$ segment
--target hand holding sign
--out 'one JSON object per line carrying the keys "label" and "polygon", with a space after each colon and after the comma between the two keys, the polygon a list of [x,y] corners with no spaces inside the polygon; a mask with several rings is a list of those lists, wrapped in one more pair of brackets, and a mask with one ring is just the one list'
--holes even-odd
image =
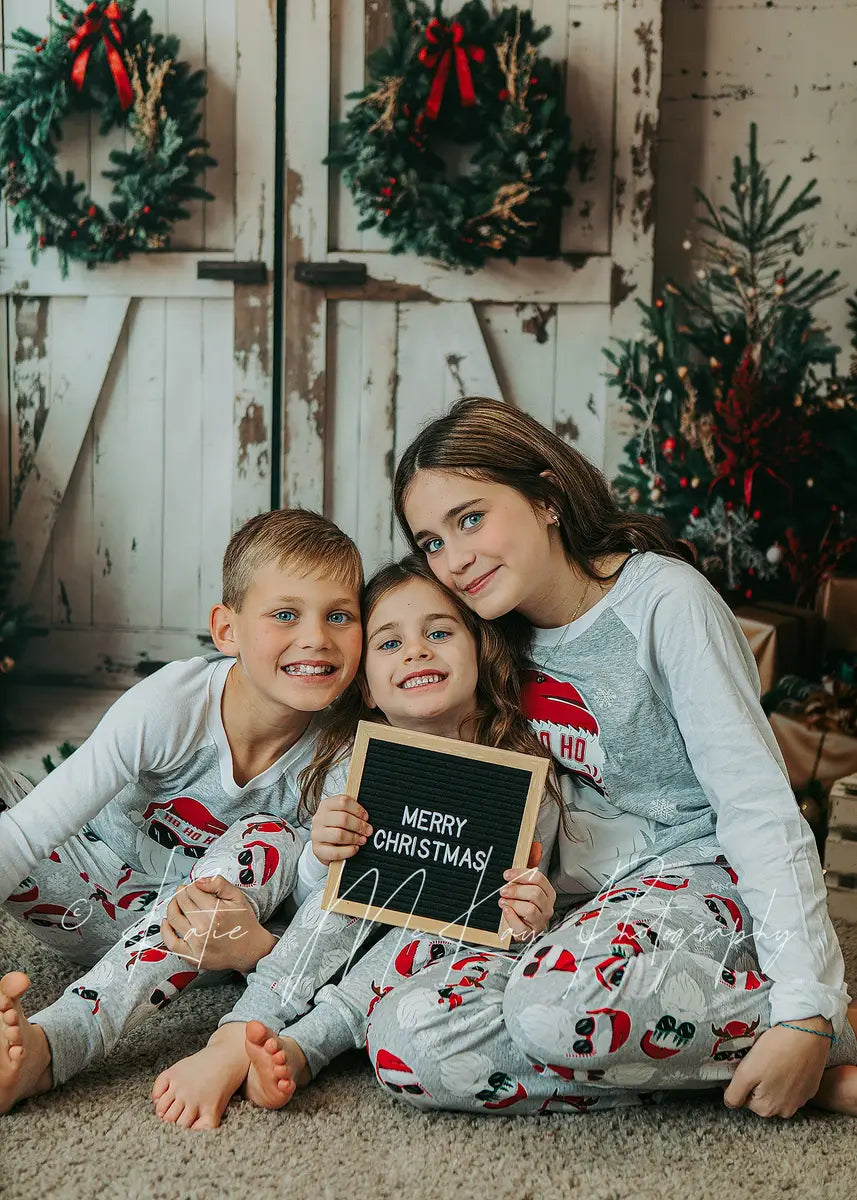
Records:
{"label": "hand holding sign", "polygon": [[519,941],[529,940],[545,931],[554,912],[556,893],[549,881],[538,868],[542,854],[541,842],[533,842],[529,857],[527,870],[509,869],[504,872],[504,878],[509,882],[501,889],[499,902],[514,938]]}
{"label": "hand holding sign", "polygon": [[312,820],[311,840],[314,854],[318,861],[328,866],[332,863],[352,857],[374,831],[368,823],[368,815],[360,803],[348,795],[338,795],[323,798]]}

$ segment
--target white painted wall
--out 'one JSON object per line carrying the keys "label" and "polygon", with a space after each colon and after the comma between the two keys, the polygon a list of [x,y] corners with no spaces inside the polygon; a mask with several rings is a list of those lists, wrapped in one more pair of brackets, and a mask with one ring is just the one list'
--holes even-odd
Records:
{"label": "white painted wall", "polygon": [[777,178],[789,172],[798,186],[817,176],[823,203],[809,216],[816,221],[814,241],[808,250],[807,262],[825,269],[839,268],[848,289],[818,309],[840,345],[847,347],[845,296],[857,290],[857,109],[857,0],[664,0],[664,55],[657,179],[655,278],[687,278],[691,256],[680,248],[694,211],[694,184],[721,201],[727,200],[732,158],[744,149],[751,120],[758,123],[761,159],[772,167]]}

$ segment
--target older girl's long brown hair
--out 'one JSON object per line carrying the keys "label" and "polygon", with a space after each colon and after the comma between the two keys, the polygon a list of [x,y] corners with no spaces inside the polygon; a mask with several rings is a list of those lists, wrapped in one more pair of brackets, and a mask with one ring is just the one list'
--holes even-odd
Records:
{"label": "older girl's long brown hair", "polygon": [[[411,554],[378,570],[365,586],[361,605],[364,630],[375,607],[383,597],[413,579],[421,579],[431,584],[452,603],[466,628],[475,639],[478,670],[475,711],[459,731],[462,738],[483,745],[550,758],[550,753],[533,733],[522,713],[521,677],[524,666],[500,627],[482,619],[439,583],[421,554]],[[349,755],[360,719],[386,723],[386,717],[367,703],[364,663],[364,658],[355,681],[328,710],[317,744],[313,760],[300,776],[302,809],[310,813],[315,811],[322,796],[324,781],[330,769]],[[552,770],[549,774],[548,790],[557,803],[562,803]]]}
{"label": "older girl's long brown hair", "polygon": [[603,579],[594,564],[601,557],[634,550],[653,551],[673,557],[689,558],[688,546],[674,538],[661,518],[621,510],[602,472],[582,455],[526,413],[503,402],[483,397],[467,397],[454,404],[447,414],[426,425],[406,449],[397,467],[394,484],[394,503],[397,519],[414,552],[419,552],[405,518],[404,505],[407,493],[418,471],[428,469],[451,471],[512,487],[534,504],[556,510],[566,557],[591,579]]}

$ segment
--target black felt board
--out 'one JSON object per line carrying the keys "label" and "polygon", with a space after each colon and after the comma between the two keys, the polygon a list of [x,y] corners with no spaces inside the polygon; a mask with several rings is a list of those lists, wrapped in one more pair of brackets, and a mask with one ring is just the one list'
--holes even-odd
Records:
{"label": "black felt board", "polygon": [[[383,739],[392,735],[389,730],[368,738],[357,797],[368,813],[375,834],[357,854],[342,864],[336,895],[348,902],[408,915],[410,927],[437,930],[437,923],[455,929],[466,927],[471,940],[479,940],[478,930],[488,934],[488,944],[497,944],[503,916],[498,904],[504,871],[514,865],[525,866],[546,769],[544,760],[521,755],[497,755],[522,764],[514,766]],[[433,830],[402,823],[407,808],[467,819],[465,826]],[[477,852],[490,852],[483,870],[445,862],[447,846],[461,858],[469,847],[472,863],[477,864]],[[389,838],[404,834],[412,837],[424,854],[383,849]],[[519,844],[526,814],[530,827],[522,863]],[[461,748],[462,744],[414,735],[425,742]]]}

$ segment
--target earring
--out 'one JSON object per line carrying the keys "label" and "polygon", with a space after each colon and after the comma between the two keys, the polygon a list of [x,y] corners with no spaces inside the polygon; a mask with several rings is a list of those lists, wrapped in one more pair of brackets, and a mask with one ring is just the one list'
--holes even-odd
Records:
{"label": "earring", "polygon": [[558,514],[555,510],[551,510],[550,516],[551,516],[550,524],[556,526],[560,523]]}

